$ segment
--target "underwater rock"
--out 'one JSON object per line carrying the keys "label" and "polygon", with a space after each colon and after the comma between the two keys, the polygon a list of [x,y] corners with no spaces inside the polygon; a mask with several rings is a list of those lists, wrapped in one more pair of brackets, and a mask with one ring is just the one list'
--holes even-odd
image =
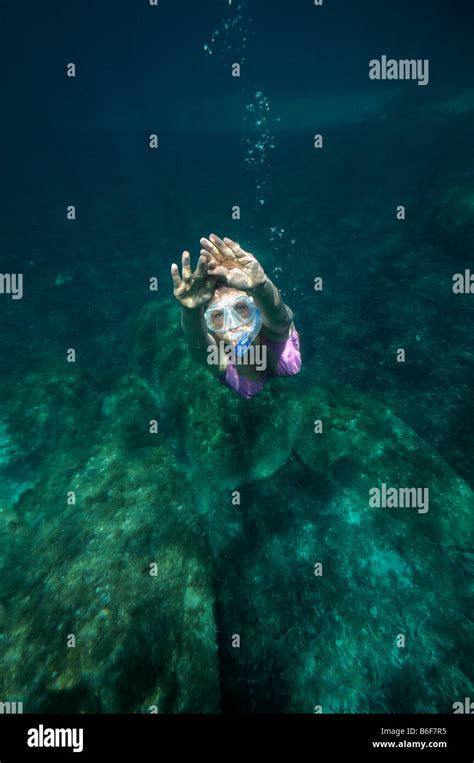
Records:
{"label": "underwater rock", "polygon": [[[436,201],[430,209],[425,210],[425,214],[421,218],[422,229],[421,233],[424,238],[436,245],[438,252],[440,243],[448,255],[465,258],[467,252],[473,251],[474,243],[474,190],[468,191],[464,188],[458,187],[451,187],[441,192],[439,196],[435,196]],[[470,264],[465,259],[466,265]]]}
{"label": "underwater rock", "polygon": [[[24,493],[21,517],[17,521],[15,554],[36,560],[34,565],[26,565],[1,593],[6,613],[1,627],[2,657],[0,693],[4,699],[22,697],[25,712],[150,712],[153,706],[159,712],[218,712],[219,696],[211,566],[194,510],[191,489],[186,476],[166,447],[121,449],[112,435],[86,453],[69,481],[55,469],[54,455],[49,457],[40,488]],[[76,504],[66,505],[67,491],[74,491]],[[72,634],[76,645],[67,644]]]}
{"label": "underwater rock", "polygon": [[69,451],[76,446],[81,448],[85,437],[94,428],[99,405],[99,396],[92,380],[84,373],[80,366],[64,362],[62,366],[32,370],[23,376],[10,391],[10,396],[5,406],[8,416],[9,433],[14,435],[16,448],[21,455],[32,457],[36,460],[43,460],[53,451]]}
{"label": "underwater rock", "polygon": [[[223,712],[314,713],[317,705],[323,713],[452,712],[452,703],[472,685],[472,595],[469,589],[473,566],[460,550],[431,543],[423,533],[414,532],[408,523],[390,522],[385,526],[364,515],[358,502],[337,486],[310,472],[294,454],[285,466],[270,478],[242,488],[240,505],[234,509],[243,531],[232,534],[216,562],[218,629]],[[240,636],[240,649],[233,646],[234,633]]]}
{"label": "underwater rock", "polygon": [[177,379],[181,379],[182,365],[187,359],[186,346],[180,324],[180,311],[178,303],[173,299],[167,299],[163,300],[157,296],[155,301],[146,302],[136,315],[132,317],[130,331],[135,339],[132,360],[135,369],[139,376],[148,380],[165,396],[168,391],[172,391]]}
{"label": "underwater rock", "polygon": [[[399,521],[407,522],[424,533],[433,541],[444,545],[465,543],[469,539],[473,525],[474,494],[470,488],[429,444],[379,402],[352,388],[341,387],[317,387],[306,394],[302,401],[303,410],[302,421],[295,443],[295,451],[306,466],[326,480],[340,487],[354,499],[358,514],[354,522],[372,516],[376,522],[387,525]],[[393,501],[379,507],[369,503],[374,488],[378,488],[383,496],[387,489],[421,488],[429,490],[428,510]],[[314,433],[314,423],[317,419],[323,422],[323,433]]]}
{"label": "underwater rock", "polygon": [[[187,454],[211,489],[217,479],[220,488],[235,488],[242,484],[269,476],[286,463],[290,455],[299,424],[300,406],[297,397],[285,384],[285,380],[277,379],[271,380],[259,395],[248,400],[241,398],[212,377],[201,389],[201,394],[192,400],[185,423],[185,445]],[[220,385],[210,390],[205,388],[210,385]]]}
{"label": "underwater rock", "polygon": [[111,429],[119,440],[131,448],[136,447],[154,446],[160,444],[159,421],[163,407],[163,402],[158,392],[146,381],[133,374],[121,378],[110,393],[103,396],[101,413],[110,423]]}

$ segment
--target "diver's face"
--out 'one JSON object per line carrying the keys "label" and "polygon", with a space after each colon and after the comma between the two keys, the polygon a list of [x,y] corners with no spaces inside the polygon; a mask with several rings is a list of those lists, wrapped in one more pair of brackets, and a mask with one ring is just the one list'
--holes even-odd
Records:
{"label": "diver's face", "polygon": [[226,331],[218,331],[224,324],[224,311],[217,310],[213,311],[212,316],[216,337],[228,343],[233,343],[238,332],[241,332],[243,326],[249,326],[251,322],[251,313],[247,303],[243,299],[239,300],[239,297],[247,297],[246,292],[229,287],[222,287],[216,290],[208,307],[212,307],[215,303],[224,306],[231,303],[235,312],[241,319],[241,323],[237,326],[230,328]]}

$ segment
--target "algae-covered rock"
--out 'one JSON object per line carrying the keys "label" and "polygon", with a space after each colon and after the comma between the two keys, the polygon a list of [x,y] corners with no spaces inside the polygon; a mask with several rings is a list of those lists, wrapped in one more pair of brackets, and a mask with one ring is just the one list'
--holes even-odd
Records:
{"label": "algae-covered rock", "polygon": [[[344,712],[452,712],[452,702],[472,685],[472,567],[464,550],[436,545],[406,523],[388,521],[384,529],[362,514],[356,500],[309,470],[296,456],[270,478],[242,488],[240,505],[233,508],[243,530],[230,536],[217,561],[220,659],[223,711],[314,713],[317,705],[323,713]],[[233,634],[240,635],[240,649],[234,647]]]}
{"label": "algae-covered rock", "polygon": [[151,384],[132,373],[122,377],[111,391],[103,397],[101,413],[110,423],[111,427],[119,440],[131,448],[159,445],[161,441],[159,434],[159,422],[163,407],[163,402],[158,389],[153,388]]}
{"label": "algae-covered rock", "polygon": [[22,449],[24,453],[42,458],[47,456],[50,445],[59,448],[80,445],[85,434],[93,427],[99,403],[99,397],[93,381],[79,364],[70,364],[65,362],[54,367],[33,370],[23,376],[10,391],[8,403],[9,422],[11,431],[15,433],[16,447]]}
{"label": "algae-covered rock", "polygon": [[[355,501],[358,516],[354,521],[374,515],[377,522],[406,521],[421,529],[431,540],[444,544],[462,544],[469,539],[473,524],[474,497],[470,488],[428,443],[380,403],[353,389],[339,386],[332,388],[317,387],[306,394],[302,401],[303,410],[300,429],[294,445],[297,454],[310,469],[324,478],[342,487]],[[376,487],[382,492],[384,484],[388,488],[413,488],[428,489],[429,493],[417,494],[422,497],[429,496],[426,512],[418,503],[418,508],[397,506],[371,507],[369,491]],[[322,420],[323,433],[314,433],[316,420]]]}
{"label": "algae-covered rock", "polygon": [[438,246],[441,244],[450,256],[462,254],[471,250],[474,243],[474,189],[467,190],[460,187],[450,187],[442,192],[440,196],[436,195],[432,204],[425,211],[422,221],[423,228],[422,232],[424,237]]}
{"label": "algae-covered rock", "polygon": [[280,380],[274,380],[266,386],[261,394],[249,400],[241,398],[224,386],[208,393],[205,401],[199,398],[191,402],[186,421],[185,439],[188,458],[195,463],[205,482],[229,488],[269,476],[287,462],[290,455],[298,427],[300,411],[299,402],[294,393]]}
{"label": "algae-covered rock", "polygon": [[139,376],[150,381],[155,388],[159,388],[160,393],[166,398],[168,393],[172,394],[177,385],[184,382],[183,373],[193,366],[186,351],[186,344],[180,324],[180,309],[176,300],[168,298],[163,300],[157,296],[155,301],[147,302],[132,320],[131,331],[134,337],[134,348],[132,358],[134,366]]}
{"label": "algae-covered rock", "polygon": [[219,698],[211,565],[194,509],[190,484],[166,446],[122,450],[105,429],[101,444],[91,448],[73,475],[64,475],[51,456],[41,484],[23,495],[22,509],[14,528],[4,527],[2,538],[15,531],[15,557],[23,556],[23,568],[0,594],[7,614],[1,625],[2,659],[0,690],[3,698],[22,699],[25,712],[151,712],[218,712]]}

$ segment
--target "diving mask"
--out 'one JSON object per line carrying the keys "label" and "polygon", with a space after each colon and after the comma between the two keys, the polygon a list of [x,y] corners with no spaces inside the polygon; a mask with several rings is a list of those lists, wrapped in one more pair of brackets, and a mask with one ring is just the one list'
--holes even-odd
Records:
{"label": "diving mask", "polygon": [[231,340],[235,347],[236,356],[242,356],[260,331],[262,324],[261,313],[255,305],[252,297],[242,296],[228,302],[214,304],[205,311],[205,318],[208,329],[214,333],[227,333],[231,336]]}

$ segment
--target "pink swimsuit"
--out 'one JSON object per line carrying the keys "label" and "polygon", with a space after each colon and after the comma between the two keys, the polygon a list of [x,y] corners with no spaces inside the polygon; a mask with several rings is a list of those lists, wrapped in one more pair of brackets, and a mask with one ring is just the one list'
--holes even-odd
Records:
{"label": "pink swimsuit", "polygon": [[229,363],[224,374],[218,377],[224,384],[232,389],[244,398],[250,398],[260,393],[268,380],[276,376],[289,376],[297,374],[301,368],[301,359],[299,335],[295,327],[290,335],[287,339],[280,341],[275,341],[265,340],[265,344],[278,357],[278,363],[275,372],[260,372],[262,376],[261,380],[252,380],[242,376],[238,372],[235,364]]}

